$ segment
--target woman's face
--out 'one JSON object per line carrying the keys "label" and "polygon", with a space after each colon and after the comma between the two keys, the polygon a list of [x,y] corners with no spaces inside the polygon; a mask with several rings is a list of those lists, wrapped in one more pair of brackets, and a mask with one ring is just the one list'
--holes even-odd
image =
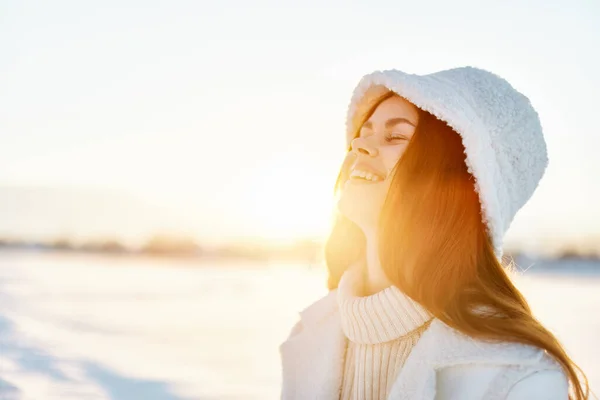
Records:
{"label": "woman's face", "polygon": [[350,177],[342,188],[337,206],[339,211],[366,232],[373,231],[377,228],[380,212],[385,200],[390,184],[392,171],[404,152],[415,131],[419,117],[418,109],[413,104],[398,96],[393,96],[380,103],[371,116],[362,126],[358,137],[353,139],[349,156],[355,158],[350,168]]}

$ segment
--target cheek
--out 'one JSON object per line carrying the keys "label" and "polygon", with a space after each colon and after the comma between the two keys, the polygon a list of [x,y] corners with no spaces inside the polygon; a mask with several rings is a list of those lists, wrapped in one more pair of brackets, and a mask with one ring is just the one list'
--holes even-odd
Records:
{"label": "cheek", "polygon": [[401,144],[399,145],[389,146],[382,150],[380,150],[381,159],[388,173],[393,169],[403,154],[406,148],[406,144]]}

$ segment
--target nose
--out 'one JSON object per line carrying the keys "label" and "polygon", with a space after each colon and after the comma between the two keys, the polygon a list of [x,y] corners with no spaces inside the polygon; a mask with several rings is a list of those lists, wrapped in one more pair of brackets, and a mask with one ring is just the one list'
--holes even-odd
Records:
{"label": "nose", "polygon": [[351,148],[354,153],[358,155],[359,154],[367,155],[368,156],[375,157],[378,155],[378,151],[377,147],[373,145],[367,137],[357,137],[352,140],[351,144]]}

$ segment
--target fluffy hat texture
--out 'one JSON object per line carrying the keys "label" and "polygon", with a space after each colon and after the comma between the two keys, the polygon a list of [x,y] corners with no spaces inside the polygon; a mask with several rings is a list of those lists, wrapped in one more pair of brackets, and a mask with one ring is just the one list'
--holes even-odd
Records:
{"label": "fluffy hat texture", "polygon": [[527,97],[516,90],[504,79],[488,71],[471,67],[461,67],[423,75],[410,74],[395,70],[376,71],[364,76],[355,89],[348,109],[346,125],[348,146],[364,114],[370,108],[369,104],[388,91],[392,91],[445,122],[461,136],[465,150],[467,170],[475,177],[475,188],[480,198],[482,219],[486,225],[498,259],[502,256],[503,238],[518,210],[530,199],[543,176],[548,163],[547,149],[538,115]]}

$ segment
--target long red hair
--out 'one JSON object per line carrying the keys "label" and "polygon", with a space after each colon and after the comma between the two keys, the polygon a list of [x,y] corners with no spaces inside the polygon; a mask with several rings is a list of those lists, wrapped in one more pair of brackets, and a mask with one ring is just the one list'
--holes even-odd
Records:
{"label": "long red hair", "polygon": [[[459,135],[445,123],[421,109],[418,127],[394,170],[391,185],[382,211],[379,226],[379,254],[381,265],[390,281],[447,325],[473,338],[523,343],[544,349],[560,363],[570,382],[570,400],[589,399],[589,387],[587,379],[581,370],[569,357],[556,337],[534,317],[526,300],[511,280],[501,261],[496,257],[485,225],[482,221],[481,208],[474,184],[474,178],[467,170],[465,162],[465,150]],[[365,255],[365,238],[360,228],[339,213],[325,248],[325,257],[329,273],[328,288],[334,289],[348,266]],[[335,188],[337,192],[348,178],[351,156],[350,152],[339,173]],[[371,104],[370,110],[364,114],[364,120],[358,124],[355,135],[381,102],[396,94],[389,92]],[[476,312],[484,308],[486,313]],[[506,263],[509,269],[513,263]]]}

